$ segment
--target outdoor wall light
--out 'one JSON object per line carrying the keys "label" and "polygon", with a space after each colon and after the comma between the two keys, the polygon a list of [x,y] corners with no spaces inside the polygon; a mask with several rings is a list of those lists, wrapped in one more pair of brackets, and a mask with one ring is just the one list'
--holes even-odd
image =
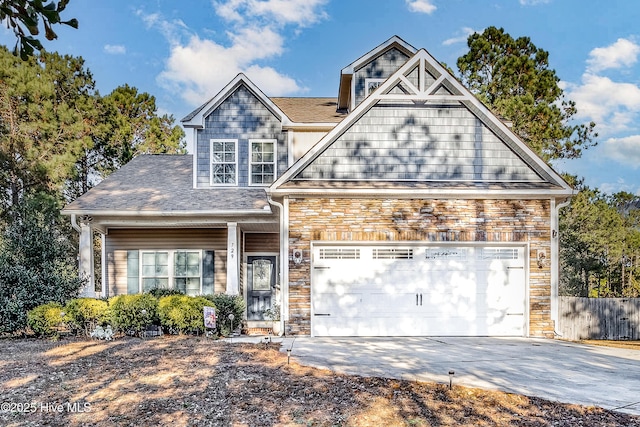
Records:
{"label": "outdoor wall light", "polygon": [[298,249],[294,249],[293,252],[293,260],[294,264],[298,265],[301,264],[301,263],[303,259],[303,255],[302,251]]}
{"label": "outdoor wall light", "polygon": [[547,264],[547,259],[546,254],[544,250],[539,250],[537,253],[537,260],[538,268],[542,268],[546,266]]}
{"label": "outdoor wall light", "polygon": [[449,388],[451,391],[452,387],[452,379],[455,373],[453,370],[451,370],[448,372],[449,376]]}

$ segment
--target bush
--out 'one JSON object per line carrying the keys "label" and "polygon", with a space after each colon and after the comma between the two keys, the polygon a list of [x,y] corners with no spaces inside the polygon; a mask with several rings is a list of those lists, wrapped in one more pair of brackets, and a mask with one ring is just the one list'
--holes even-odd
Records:
{"label": "bush", "polygon": [[63,225],[63,219],[59,214],[59,207],[54,199],[46,195],[26,195],[23,201],[6,212],[9,218],[8,225],[0,233],[0,333],[14,333],[24,329],[28,322],[27,315],[28,311],[40,305],[55,302],[63,304],[70,299],[76,297],[83,282],[79,277],[75,256],[77,252],[63,232],[68,225]]}
{"label": "bush", "polygon": [[38,306],[27,313],[27,321],[28,325],[34,332],[38,336],[53,336],[57,335],[59,326],[62,326],[67,319],[62,305],[58,303],[53,302]]}
{"label": "bush", "polygon": [[122,295],[114,297],[109,300],[110,322],[115,329],[130,335],[136,335],[141,336],[147,325],[158,324],[158,300],[153,296],[149,294],[134,294],[130,295]]}
{"label": "bush", "polygon": [[108,303],[103,300],[92,298],[78,298],[70,301],[66,304],[65,309],[69,322],[69,326],[75,331],[81,331],[87,336],[99,325],[103,325],[109,322],[109,318]]}
{"label": "bush", "polygon": [[156,288],[152,289],[147,292],[152,295],[156,298],[159,299],[166,296],[179,295],[184,295],[184,293],[176,289]]}
{"label": "bush", "polygon": [[[246,305],[244,299],[238,295],[235,296],[223,294],[206,295],[205,298],[212,302],[214,307],[216,308],[217,323],[218,329],[222,335],[230,335],[235,328],[241,324],[244,314]],[[229,319],[229,314],[233,314],[234,317],[233,322]]]}
{"label": "bush", "polygon": [[158,312],[161,325],[170,331],[180,333],[193,333],[198,334],[204,332],[204,320],[203,307],[212,304],[209,300],[203,297],[195,297],[184,295],[173,295],[160,298],[158,304]]}

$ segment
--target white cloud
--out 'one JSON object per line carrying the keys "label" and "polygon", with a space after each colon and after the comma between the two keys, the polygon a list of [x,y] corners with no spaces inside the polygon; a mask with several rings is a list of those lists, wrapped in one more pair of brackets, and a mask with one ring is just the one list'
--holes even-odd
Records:
{"label": "white cloud", "polygon": [[164,71],[159,75],[158,79],[160,84],[181,95],[183,99],[193,105],[197,105],[214,95],[239,73],[244,72],[256,84],[270,95],[292,94],[301,90],[297,83],[291,78],[279,73],[274,69],[253,64],[255,60],[268,55],[273,55],[281,48],[281,44],[269,44],[268,39],[278,36],[265,29],[264,38],[254,33],[252,36],[265,42],[262,50],[248,51],[247,39],[236,37],[234,44],[228,47],[223,46],[212,41],[193,36],[186,45],[176,44],[172,49]]}
{"label": "white cloud", "polygon": [[580,85],[565,84],[568,98],[576,102],[578,111],[577,118],[595,121],[601,134],[610,134],[622,131],[629,130],[640,112],[640,88],[634,84],[628,83],[615,82],[608,77],[595,75],[587,72],[582,77],[582,81]]}
{"label": "white cloud", "polygon": [[121,54],[126,54],[126,47],[122,45],[112,45],[108,44],[104,46],[104,51],[109,54],[116,54],[114,55]]}
{"label": "white cloud", "polygon": [[619,38],[616,42],[609,46],[605,47],[599,47],[592,50],[587,61],[587,70],[594,73],[603,70],[615,68],[628,67],[636,63],[640,52],[640,45],[637,44],[627,39]]}
{"label": "white cloud", "polygon": [[315,23],[327,17],[326,13],[318,8],[326,4],[328,0],[269,0],[265,1],[255,0],[226,0],[228,1],[214,2],[214,6],[217,14],[228,21],[235,22],[246,22],[247,19],[255,18],[259,18],[282,25],[292,24],[304,27]]}
{"label": "white cloud", "polygon": [[640,166],[640,135],[634,135],[620,138],[611,138],[605,141],[603,145],[606,156],[623,164],[628,165],[636,169]]}
{"label": "white cloud", "polygon": [[552,0],[519,0],[520,4],[524,6],[534,6],[540,4],[545,4],[550,2]]}
{"label": "white cloud", "polygon": [[466,43],[469,36],[477,32],[477,31],[469,27],[464,27],[456,33],[461,34],[445,40],[442,44],[447,46],[459,43]]}
{"label": "white cloud", "polygon": [[158,77],[159,84],[178,94],[192,105],[197,105],[213,96],[237,74],[243,72],[255,83],[270,96],[295,94],[305,90],[292,78],[271,67],[259,63],[277,57],[284,52],[287,29],[292,27],[296,30],[313,24],[327,17],[322,8],[329,0],[225,0],[213,2],[213,7],[218,16],[231,25],[226,34],[228,43],[207,39],[193,32],[180,20],[168,21],[158,14],[139,14],[147,26],[158,29],[170,43],[171,49],[164,69]]}
{"label": "white cloud", "polygon": [[405,0],[408,7],[409,11],[419,13],[431,14],[438,8],[433,4],[433,0]]}

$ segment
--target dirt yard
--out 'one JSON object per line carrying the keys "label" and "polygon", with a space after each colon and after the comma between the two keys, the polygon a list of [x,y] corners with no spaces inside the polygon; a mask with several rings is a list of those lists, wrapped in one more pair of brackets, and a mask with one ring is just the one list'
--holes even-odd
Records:
{"label": "dirt yard", "polygon": [[237,344],[192,337],[164,337],[145,340],[126,338],[110,342],[67,340],[56,342],[41,340],[0,340],[0,426],[297,426],[640,426],[640,418],[591,407],[555,403],[536,398],[455,386],[449,391],[448,385],[340,375],[287,362],[287,357],[274,346]]}

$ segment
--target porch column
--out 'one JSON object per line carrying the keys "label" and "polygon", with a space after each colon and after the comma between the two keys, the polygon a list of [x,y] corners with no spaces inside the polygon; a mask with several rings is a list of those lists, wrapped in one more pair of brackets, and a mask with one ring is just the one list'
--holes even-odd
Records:
{"label": "porch column", "polygon": [[239,273],[240,269],[239,252],[238,244],[239,240],[238,234],[237,223],[227,223],[228,228],[227,251],[227,275],[226,294],[231,295],[239,295]]}
{"label": "porch column", "polygon": [[80,217],[79,257],[79,274],[80,278],[86,281],[85,285],[80,291],[80,297],[95,297],[94,255],[93,250],[93,242],[91,224],[92,217]]}

